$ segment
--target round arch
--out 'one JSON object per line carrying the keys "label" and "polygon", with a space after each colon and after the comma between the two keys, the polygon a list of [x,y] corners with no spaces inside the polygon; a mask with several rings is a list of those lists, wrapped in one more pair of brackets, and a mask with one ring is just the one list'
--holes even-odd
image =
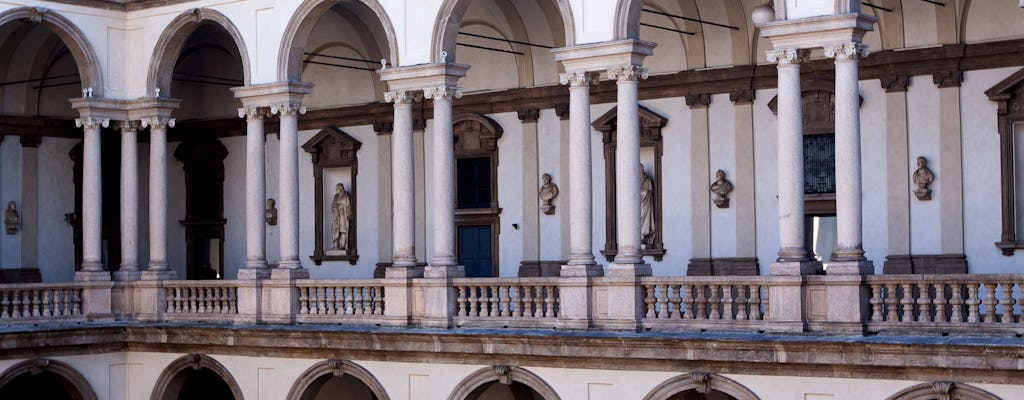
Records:
{"label": "round arch", "polygon": [[244,400],[241,388],[227,369],[222,364],[205,354],[192,353],[175,360],[165,368],[157,380],[150,398],[152,400],[162,400],[173,381],[179,374],[188,369],[192,369],[197,370],[205,368],[212,371],[217,375],[227,384],[236,400]]}
{"label": "round arch", "polygon": [[[453,61],[456,50],[456,41],[463,17],[473,0],[445,0],[440,9],[434,25],[430,56],[431,62],[437,63]],[[565,32],[565,47],[575,45],[575,25],[571,6],[568,0],[553,0],[560,14]],[[442,60],[440,56],[442,51],[446,52],[451,60]]]}
{"label": "round arch", "polygon": [[614,40],[639,39],[639,26],[643,4],[643,0],[618,0],[614,23]]}
{"label": "round arch", "polygon": [[540,395],[546,400],[560,400],[559,396],[549,384],[538,376],[523,368],[511,366],[494,366],[480,369],[468,376],[459,383],[448,398],[448,400],[465,400],[475,390],[488,383],[496,381],[506,384],[517,382],[524,384]]}
{"label": "round arch", "polygon": [[719,391],[740,400],[760,400],[758,396],[741,384],[723,376],[715,374],[698,372],[693,372],[688,375],[679,375],[663,382],[645,396],[642,400],[665,400],[679,393],[690,390],[694,390],[700,393],[708,393],[712,391]]}
{"label": "round arch", "polygon": [[81,80],[82,88],[92,88],[94,97],[102,97],[104,88],[103,79],[99,61],[94,49],[82,31],[68,19],[55,11],[39,7],[20,7],[0,12],[0,26],[15,21],[25,21],[43,24],[61,39],[73,55]]}
{"label": "round arch", "polygon": [[0,374],[0,388],[6,385],[16,378],[25,374],[38,375],[44,372],[55,374],[67,385],[74,389],[80,395],[82,400],[96,400],[97,398],[90,384],[77,370],[65,363],[59,361],[47,359],[34,359],[21,362],[12,366]]}
{"label": "round arch", "polygon": [[[278,81],[301,82],[303,53],[305,45],[318,19],[339,1],[337,0],[305,0],[297,9],[289,21],[284,31],[278,61]],[[358,2],[366,6],[377,16],[386,37],[390,64],[396,66],[401,65],[398,58],[397,43],[394,27],[385,10],[377,0],[358,0]]]}
{"label": "round arch", "polygon": [[887,398],[887,400],[931,400],[937,398],[945,398],[947,397],[959,400],[1001,400],[1000,398],[984,390],[969,385],[946,381],[936,381],[916,385],[899,392]]}
{"label": "round arch", "polygon": [[164,94],[170,94],[173,71],[182,49],[190,35],[203,23],[211,23],[220,27],[231,37],[238,50],[242,65],[244,85],[249,85],[251,81],[251,68],[248,51],[241,33],[230,19],[220,12],[207,8],[193,8],[186,11],[171,21],[161,34],[154,48],[154,52],[151,59],[147,81],[147,95],[156,96],[155,89],[159,87]]}
{"label": "round arch", "polygon": [[330,359],[318,363],[306,370],[294,383],[286,398],[288,400],[300,400],[309,387],[320,378],[328,375],[336,377],[341,377],[347,375],[354,377],[363,383],[371,390],[378,400],[391,400],[382,384],[369,371],[357,364],[344,360],[334,359]]}

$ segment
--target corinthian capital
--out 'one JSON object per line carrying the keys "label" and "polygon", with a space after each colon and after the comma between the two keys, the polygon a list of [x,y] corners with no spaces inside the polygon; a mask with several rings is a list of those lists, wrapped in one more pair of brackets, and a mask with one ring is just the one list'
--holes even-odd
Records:
{"label": "corinthian capital", "polygon": [[618,80],[633,80],[646,79],[648,76],[648,70],[642,66],[632,65],[609,69],[607,72],[609,79]]}
{"label": "corinthian capital", "polygon": [[572,86],[589,86],[596,85],[599,80],[599,74],[595,72],[567,72],[559,75],[560,84]]}
{"label": "corinthian capital", "polygon": [[286,104],[275,105],[270,107],[271,114],[278,114],[282,116],[288,115],[292,116],[300,114],[305,114],[308,109],[300,104],[296,103],[284,103]]}
{"label": "corinthian capital", "polygon": [[141,120],[141,124],[142,128],[149,127],[152,129],[162,129],[173,128],[175,125],[175,119],[166,117],[152,117],[148,118],[144,118]]}
{"label": "corinthian capital", "polygon": [[777,49],[766,51],[767,60],[773,63],[777,63],[781,65],[798,64],[806,60],[809,55],[809,50],[803,49]]}
{"label": "corinthian capital", "polygon": [[385,92],[384,95],[385,102],[399,104],[410,104],[422,100],[423,92],[406,90],[395,91]]}
{"label": "corinthian capital", "polygon": [[116,128],[121,132],[135,132],[139,130],[140,126],[140,121],[134,121],[128,120],[130,121],[118,121],[116,124]]}
{"label": "corinthian capital", "polygon": [[824,52],[826,57],[830,58],[834,58],[838,61],[855,59],[859,57],[866,57],[869,53],[867,45],[861,43],[852,42],[847,43],[828,45],[824,46]]}
{"label": "corinthian capital", "polygon": [[424,89],[423,94],[426,99],[431,99],[450,100],[456,98],[460,98],[462,95],[462,89],[458,87],[442,86],[429,88]]}
{"label": "corinthian capital", "polygon": [[77,128],[92,129],[96,129],[108,127],[110,120],[98,118],[89,117],[87,118],[79,118],[75,119],[75,123]]}
{"label": "corinthian capital", "polygon": [[261,120],[268,116],[269,116],[269,110],[265,107],[244,107],[238,109],[238,114],[239,118],[245,118],[251,120]]}

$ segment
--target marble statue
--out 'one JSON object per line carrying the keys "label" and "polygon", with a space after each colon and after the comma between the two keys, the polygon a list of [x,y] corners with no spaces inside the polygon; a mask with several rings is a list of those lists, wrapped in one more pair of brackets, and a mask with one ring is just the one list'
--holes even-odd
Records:
{"label": "marble statue", "polygon": [[336,193],[331,204],[332,216],[332,223],[331,227],[332,233],[332,241],[334,244],[334,250],[347,251],[349,246],[349,231],[352,208],[350,195],[345,190],[344,184],[338,183],[336,186]]}
{"label": "marble statue", "polygon": [[559,195],[559,187],[552,182],[552,176],[546,173],[541,176],[544,183],[540,189],[540,197],[542,201],[541,209],[544,214],[549,215],[553,215],[555,212],[555,207],[552,203],[553,199]]}
{"label": "marble statue", "polygon": [[712,199],[715,205],[719,208],[728,208],[730,200],[728,196],[730,192],[734,189],[732,184],[725,177],[725,172],[722,170],[716,170],[716,179],[712,184],[710,188],[712,195]]}
{"label": "marble statue", "polygon": [[16,234],[18,232],[20,225],[20,217],[18,212],[16,208],[16,204],[14,201],[10,201],[5,212],[4,220],[4,224],[6,228],[6,233],[10,235]]}
{"label": "marble statue", "polygon": [[271,198],[267,199],[267,203],[266,207],[265,216],[266,222],[268,225],[275,226],[277,225],[278,211],[276,208],[276,201]]}
{"label": "marble statue", "polygon": [[913,191],[917,198],[923,201],[931,200],[931,190],[929,187],[934,180],[934,174],[927,166],[927,161],[925,157],[919,156],[917,160],[918,169],[913,172],[913,181],[917,187]]}
{"label": "marble statue", "polygon": [[652,180],[645,171],[643,164],[641,164],[640,169],[641,174],[640,197],[640,209],[641,235],[642,243],[647,247],[653,246],[654,238],[655,226],[653,209],[654,185]]}

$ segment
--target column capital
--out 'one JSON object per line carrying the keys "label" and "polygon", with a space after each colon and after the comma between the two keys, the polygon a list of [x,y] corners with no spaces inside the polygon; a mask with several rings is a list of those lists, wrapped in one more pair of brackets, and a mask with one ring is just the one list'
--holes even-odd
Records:
{"label": "column capital", "polygon": [[568,85],[572,87],[587,86],[591,86],[596,85],[599,81],[599,73],[595,72],[578,71],[576,72],[568,72],[559,75],[559,82],[563,85]]}
{"label": "column capital", "polygon": [[833,58],[837,61],[841,61],[854,60],[861,57],[866,57],[869,53],[868,46],[865,44],[857,42],[846,42],[848,43],[831,44],[823,46],[824,50],[825,56],[829,58]]}
{"label": "column capital", "polygon": [[393,91],[385,92],[384,95],[385,102],[399,104],[410,104],[421,101],[423,97],[423,91],[403,90]]}
{"label": "column capital", "polygon": [[109,126],[110,120],[109,118],[102,118],[87,117],[83,118],[76,118],[75,123],[77,128],[94,129],[105,128]]}
{"label": "column capital", "polygon": [[123,121],[117,121],[115,125],[118,131],[125,133],[135,133],[140,129],[141,121],[137,120],[125,120]]}
{"label": "column capital", "polygon": [[627,66],[617,67],[608,69],[607,72],[609,79],[621,81],[634,81],[648,78],[648,72],[645,67],[638,65],[629,65]]}
{"label": "column capital", "polygon": [[151,117],[147,118],[141,118],[141,127],[145,128],[148,127],[158,129],[162,129],[173,128],[175,125],[175,119],[167,117]]}
{"label": "column capital", "polygon": [[299,103],[288,102],[290,103],[286,103],[270,106],[270,114],[277,114],[282,116],[291,115],[305,114],[307,110],[305,106],[303,106]]}
{"label": "column capital", "polygon": [[265,118],[270,116],[270,111],[268,107],[249,106],[251,107],[243,107],[238,109],[238,117],[250,120],[262,120]]}
{"label": "column capital", "polygon": [[449,100],[462,97],[462,88],[455,86],[438,86],[436,87],[428,87],[423,90],[423,95],[425,99],[444,100]]}
{"label": "column capital", "polygon": [[788,49],[775,49],[766,51],[767,60],[772,63],[776,63],[781,66],[801,63],[806,60],[809,56],[810,51],[806,49],[800,49],[790,48]]}

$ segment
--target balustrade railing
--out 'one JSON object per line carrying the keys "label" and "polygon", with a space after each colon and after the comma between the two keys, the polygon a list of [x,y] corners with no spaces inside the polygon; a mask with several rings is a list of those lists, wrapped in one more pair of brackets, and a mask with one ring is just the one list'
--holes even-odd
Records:
{"label": "balustrade railing", "polygon": [[75,320],[84,319],[82,308],[82,286],[76,283],[57,284],[47,283],[45,284],[28,284],[6,285],[0,286],[0,323],[17,323],[56,320]]}
{"label": "balustrade railing", "polygon": [[165,313],[167,320],[229,320],[238,314],[238,290],[235,281],[164,281],[162,285],[165,292]]}
{"label": "balustrade railing", "polygon": [[762,277],[644,277],[641,282],[644,292],[645,311],[642,322],[645,328],[673,329],[748,329],[751,325],[759,326],[769,319],[769,293],[768,286]]}
{"label": "balustrade railing", "polygon": [[296,283],[298,298],[298,313],[296,317],[298,322],[309,322],[334,323],[360,321],[367,323],[374,323],[374,317],[383,317],[385,309],[385,298],[384,285],[378,281],[370,280],[301,280]]}
{"label": "balustrade railing", "polygon": [[868,330],[872,332],[900,331],[905,332],[916,331],[936,333],[961,332],[966,333],[1003,332],[1024,334],[1024,321],[1021,317],[1022,296],[1021,291],[1024,286],[1024,274],[999,274],[995,275],[965,274],[961,275],[892,275],[868,276],[866,280],[871,292],[869,299],[871,312]]}
{"label": "balustrade railing", "polygon": [[473,325],[480,326],[548,326],[557,320],[560,314],[560,305],[558,278],[461,278],[453,280],[453,285],[456,291],[456,310],[455,317],[456,325],[465,326]]}

